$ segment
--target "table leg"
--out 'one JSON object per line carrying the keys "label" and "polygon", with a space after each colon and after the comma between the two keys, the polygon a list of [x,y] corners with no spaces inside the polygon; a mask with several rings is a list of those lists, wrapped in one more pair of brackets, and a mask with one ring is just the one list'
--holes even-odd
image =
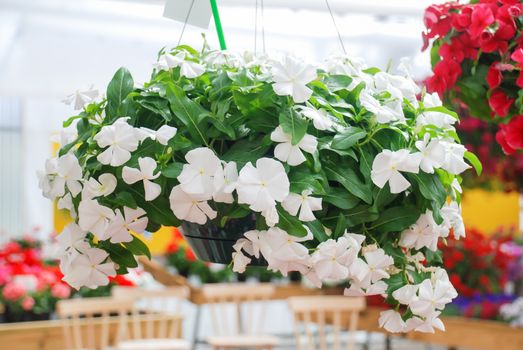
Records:
{"label": "table leg", "polygon": [[201,320],[200,321],[201,315],[201,305],[196,305],[196,314],[194,326],[193,337],[191,349],[194,350],[196,350],[197,344],[199,340],[198,338],[199,334],[199,328]]}

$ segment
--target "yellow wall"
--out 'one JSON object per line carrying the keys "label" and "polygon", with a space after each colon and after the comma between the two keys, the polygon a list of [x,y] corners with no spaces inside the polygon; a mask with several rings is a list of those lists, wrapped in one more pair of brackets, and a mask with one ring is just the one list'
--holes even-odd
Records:
{"label": "yellow wall", "polygon": [[503,192],[493,192],[477,189],[469,190],[465,191],[463,198],[462,205],[463,216],[466,227],[476,228],[487,234],[492,233],[501,226],[508,228],[512,226],[519,229],[519,194],[516,192],[507,193]]}

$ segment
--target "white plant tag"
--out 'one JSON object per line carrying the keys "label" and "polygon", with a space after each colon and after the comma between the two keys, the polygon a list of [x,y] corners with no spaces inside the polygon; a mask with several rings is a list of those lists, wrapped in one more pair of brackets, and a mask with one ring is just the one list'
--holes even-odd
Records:
{"label": "white plant tag", "polygon": [[[212,12],[209,0],[166,0],[163,16],[170,19],[184,23],[187,18],[187,24],[199,27],[204,29],[208,29]],[[192,9],[190,8],[192,3]],[[187,17],[190,10],[188,18]]]}

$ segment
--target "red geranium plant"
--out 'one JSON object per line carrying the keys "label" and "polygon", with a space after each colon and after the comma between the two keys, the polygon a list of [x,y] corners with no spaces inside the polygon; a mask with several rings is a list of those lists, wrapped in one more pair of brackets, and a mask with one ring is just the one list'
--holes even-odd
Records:
{"label": "red geranium plant", "polygon": [[450,104],[460,101],[468,107],[472,115],[478,118],[488,119],[500,124],[496,139],[506,153],[511,154],[523,148],[523,38],[521,34],[523,26],[523,4],[518,0],[479,0],[464,4],[453,2],[437,5],[432,5],[426,9],[424,20],[427,31],[423,33],[425,50],[432,40],[431,58],[434,74],[426,80],[427,89],[431,92],[436,92]]}
{"label": "red geranium plant", "polygon": [[21,321],[47,318],[54,311],[57,300],[69,298],[72,293],[71,287],[61,280],[63,276],[57,265],[43,260],[41,254],[41,243],[28,237],[23,239],[10,241],[0,248],[0,300],[6,308],[6,321]]}
{"label": "red geranium plant", "polygon": [[442,251],[443,255],[444,267],[448,271],[450,279],[458,292],[465,297],[470,297],[479,295],[496,294],[502,293],[508,278],[508,266],[515,257],[510,254],[504,247],[504,243],[511,240],[510,236],[504,235],[497,235],[489,237],[477,229],[467,229],[467,234],[466,238],[459,240],[449,237],[446,245],[441,243],[439,247]]}

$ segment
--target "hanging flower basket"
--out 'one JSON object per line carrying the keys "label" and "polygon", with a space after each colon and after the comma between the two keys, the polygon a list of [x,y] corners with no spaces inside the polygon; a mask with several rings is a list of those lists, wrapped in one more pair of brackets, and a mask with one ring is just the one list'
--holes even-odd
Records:
{"label": "hanging flower basket", "polygon": [[428,90],[444,96],[446,104],[465,105],[473,116],[499,125],[496,139],[506,153],[510,154],[523,151],[523,105],[522,101],[523,77],[523,45],[521,41],[523,5],[520,1],[488,1],[484,0],[467,3],[451,2],[428,6],[424,17],[427,30],[423,34],[426,49],[431,43],[431,59],[433,67],[433,75],[426,81]]}
{"label": "hanging flower basket", "polygon": [[437,267],[442,261],[436,243],[451,232],[457,237],[465,235],[460,212],[460,173],[469,168],[464,157],[479,169],[477,159],[460,144],[454,128],[458,115],[441,106],[439,97],[421,92],[409,77],[386,73],[346,57],[335,57],[318,67],[292,57],[270,58],[194,49],[183,45],[169,52],[161,52],[150,81],[136,88],[129,72],[122,68],[115,74],[104,98],[94,102],[90,91],[71,96],[68,102],[88,102],[79,115],[67,120],[59,155],[48,161],[40,183],[46,197],[57,199],[59,207],[67,209],[75,219],[60,236],[64,250],[62,266],[66,281],[75,287],[105,285],[109,277],[136,265],[134,255],[149,254],[146,246],[136,236],[146,231],[155,232],[161,225],[182,227],[198,257],[231,264],[236,272],[243,272],[248,264],[266,262],[269,269],[285,274],[296,270],[318,287],[325,281],[347,284],[346,295],[385,295],[388,303],[397,309],[384,312],[379,323],[391,332],[444,328],[437,315],[457,295],[444,269]]}

